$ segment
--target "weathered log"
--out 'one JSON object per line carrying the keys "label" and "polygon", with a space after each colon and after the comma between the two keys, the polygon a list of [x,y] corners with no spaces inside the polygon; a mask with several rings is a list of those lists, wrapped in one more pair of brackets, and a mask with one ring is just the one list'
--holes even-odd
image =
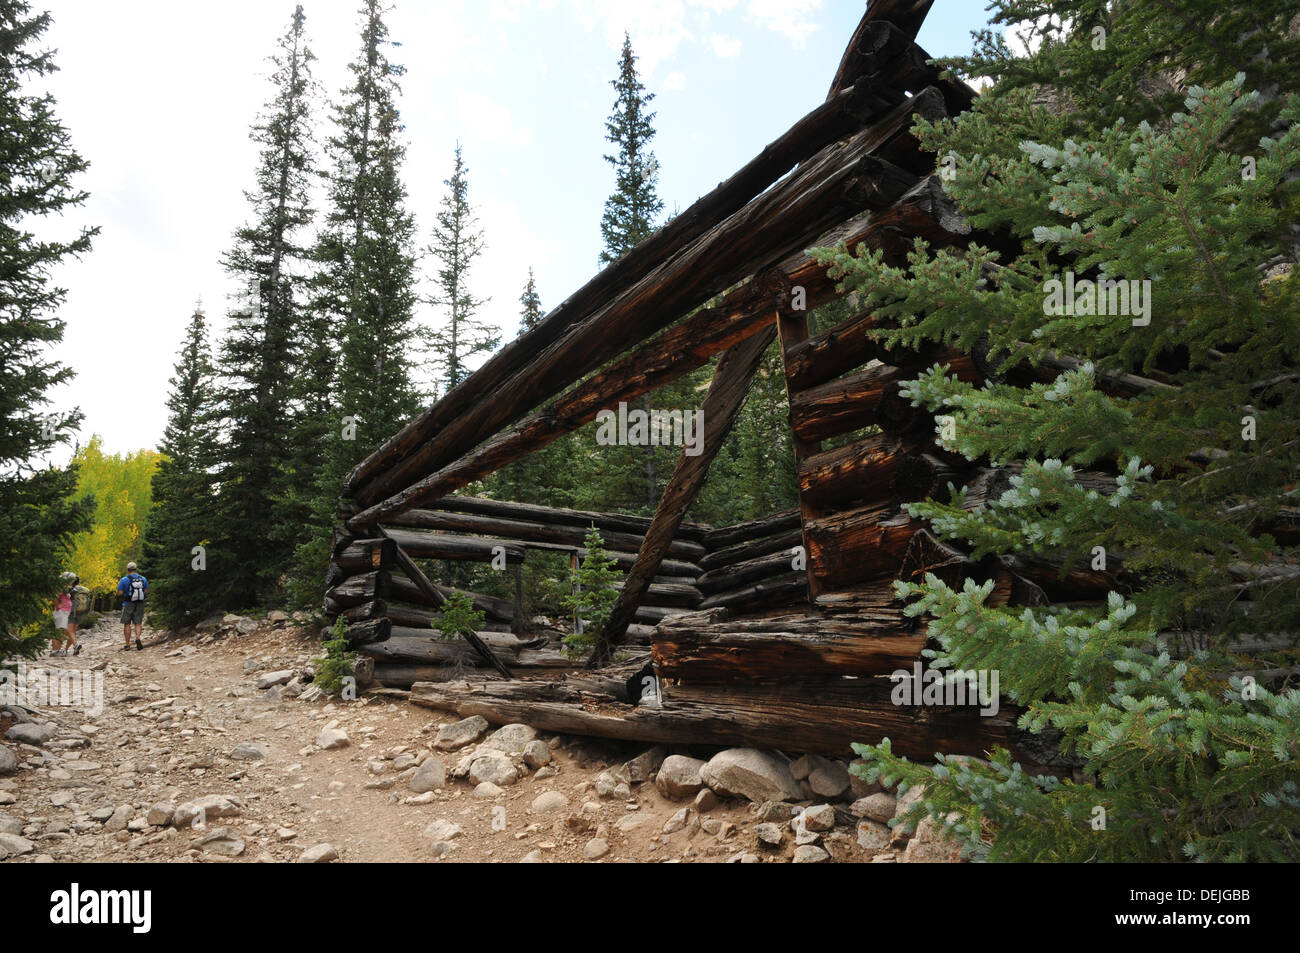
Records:
{"label": "weathered log", "polygon": [[733,590],[717,593],[708,597],[700,603],[699,609],[726,608],[736,610],[754,610],[759,608],[786,606],[806,600],[808,595],[807,573],[803,572],[792,572],[781,576],[768,578],[756,583]]}
{"label": "weathered log", "polygon": [[[436,623],[441,621],[442,615],[427,608],[404,605],[392,601],[385,603],[385,614],[395,626],[408,627],[423,630],[437,627]],[[489,618],[482,623],[482,630],[497,632],[512,632],[513,622],[505,622]]]}
{"label": "weathered log", "polygon": [[[477,534],[511,542],[547,542],[570,546],[580,546],[584,544],[588,529],[583,527],[501,519],[495,517],[430,510],[411,510],[394,519],[386,525]],[[636,552],[642,544],[643,535],[607,530],[601,534],[608,549]],[[673,539],[668,547],[668,553],[686,560],[695,560],[703,556],[707,550],[701,543],[682,539]],[[524,559],[521,548],[517,558]]]}
{"label": "weathered log", "polygon": [[886,352],[870,335],[878,326],[878,319],[873,310],[868,309],[825,331],[793,344],[785,352],[786,373],[791,386],[798,391],[806,390],[831,380],[874,359],[879,359],[887,363]]}
{"label": "weathered log", "polygon": [[341,609],[352,608],[374,600],[386,598],[392,591],[392,575],[388,572],[383,570],[350,577],[330,589],[325,597]]}
{"label": "weathered log", "polygon": [[860,371],[793,395],[790,399],[790,415],[792,428],[798,438],[809,443],[814,443],[872,424],[872,414],[886,385],[901,378],[905,372],[897,366],[875,363]]}
{"label": "weathered log", "polygon": [[862,125],[884,115],[900,101],[898,95],[872,82],[844,89],[802,118],[738,172],[686,209],[620,259],[598,272],[595,277],[550,312],[535,328],[494,354],[487,363],[437,404],[418,417],[355,468],[347,479],[346,488],[352,491],[416,449],[433,434],[500,387],[544,349],[566,336],[581,320],[634,285],[645,274],[661,265],[743,208],[792,169]]}
{"label": "weathered log", "polygon": [[763,539],[801,527],[798,509],[791,509],[777,514],[714,530],[707,534],[704,542],[711,553],[747,541]]}
{"label": "weathered log", "polygon": [[[668,584],[651,583],[645,589],[641,599],[645,604],[661,607],[677,607],[694,608],[703,600],[703,591],[694,585]],[[625,583],[615,583],[615,588],[621,590],[625,587]]]}
{"label": "weathered log", "polygon": [[804,613],[760,620],[732,619],[724,617],[710,619],[710,613],[697,613],[664,621],[656,630],[652,645],[657,674],[689,684],[732,682],[769,683],[832,675],[874,676],[909,667],[919,658],[927,637],[912,633],[900,610],[882,610],[870,615],[857,614],[828,627],[825,615]]}
{"label": "weathered log", "polygon": [[780,552],[789,552],[802,544],[802,531],[796,528],[783,533],[754,541],[745,542],[712,552],[700,560],[701,567],[706,572]]}
{"label": "weathered log", "polygon": [[377,618],[351,625],[347,630],[346,637],[349,649],[355,650],[360,647],[384,642],[389,639],[392,626],[391,622],[385,618]]}
{"label": "weathered log", "polygon": [[896,753],[915,759],[930,760],[936,751],[982,757],[994,746],[1006,747],[1024,763],[1033,764],[1033,759],[1021,756],[1015,724],[1019,711],[1006,704],[993,717],[981,717],[974,706],[951,708],[901,706],[892,703],[890,680],[842,678],[775,686],[665,686],[663,707],[633,706],[620,702],[614,694],[597,694],[570,686],[567,680],[448,683],[415,683],[409,700],[416,705],[466,716],[479,715],[496,724],[523,722],[544,731],[656,743],[760,747],[848,756],[852,742],[876,743],[888,736]]}
{"label": "weathered log", "polygon": [[483,539],[428,532],[421,532],[389,528],[388,532],[394,542],[410,556],[443,560],[460,560],[489,562],[501,555],[508,565],[519,563],[525,559],[524,547],[508,539]]}
{"label": "weathered log", "polygon": [[878,504],[814,519],[805,526],[810,567],[825,589],[834,589],[878,578],[896,578],[911,537],[925,524],[887,505]]}
{"label": "weathered log", "polygon": [[793,563],[796,555],[791,551],[787,550],[724,566],[707,572],[697,580],[697,589],[707,596],[722,592],[727,592],[739,589],[754,581],[788,573],[795,570]]}
{"label": "weathered log", "polygon": [[385,537],[376,539],[356,540],[349,543],[340,551],[333,555],[332,564],[348,571],[349,576],[357,573],[391,568],[395,561],[394,543]]}
{"label": "weathered log", "polygon": [[949,485],[960,487],[964,482],[962,469],[949,461],[929,453],[902,455],[892,482],[892,489],[896,498],[902,502],[915,502],[928,499],[946,501],[950,496]]}
{"label": "weathered log", "polygon": [[[662,496],[633,566],[623,583],[619,596],[592,652],[588,667],[601,666],[608,660],[611,646],[618,645],[647,593],[664,557],[673,550],[676,531],[707,477],[710,466],[735,421],[765,352],[775,338],[775,328],[770,328],[729,350],[720,359],[703,403],[704,430],[700,452],[691,456],[683,451]],[[699,558],[707,551],[702,545],[690,543],[700,551],[684,553]]]}
{"label": "weathered log", "polygon": [[839,448],[809,456],[799,464],[798,477],[801,497],[814,509],[819,511],[880,497],[889,490],[899,463],[904,458],[896,442],[886,436],[878,434],[868,436]]}
{"label": "weathered log", "polygon": [[339,613],[348,623],[358,623],[381,618],[390,618],[389,613],[390,608],[387,602],[381,599],[377,599],[347,609]]}
{"label": "weathered log", "polygon": [[940,95],[923,93],[906,101],[878,123],[842,143],[828,147],[786,179],[698,240],[668,263],[644,275],[640,281],[586,319],[573,332],[535,356],[532,364],[478,402],[474,412],[452,419],[417,451],[370,487],[357,489],[357,499],[363,504],[421,474],[430,474],[393,496],[373,504],[350,521],[348,526],[372,524],[455,490],[442,471],[485,438],[618,353],[628,340],[641,340],[751,274],[755,258],[780,259],[803,248],[833,224],[862,209],[885,209],[918,182],[914,175],[870,155],[893,137],[906,136],[916,114],[944,114]]}
{"label": "weathered log", "polygon": [[898,576],[902,580],[919,583],[924,581],[926,575],[931,573],[951,587],[955,587],[974,569],[975,564],[961,551],[939,540],[927,529],[920,529],[909,541]]}
{"label": "weathered log", "polygon": [[[638,538],[643,537],[651,522],[650,517],[577,510],[466,496],[453,495],[431,503],[429,509],[478,515],[506,520],[578,527],[585,530],[592,525],[603,531],[622,532]],[[707,524],[683,522],[678,531],[677,538],[700,542],[714,528]]]}

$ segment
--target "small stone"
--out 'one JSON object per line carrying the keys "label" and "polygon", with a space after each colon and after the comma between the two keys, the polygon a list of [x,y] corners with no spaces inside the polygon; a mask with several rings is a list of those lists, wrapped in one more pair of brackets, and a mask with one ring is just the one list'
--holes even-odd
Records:
{"label": "small stone", "polygon": [[822,804],[807,808],[803,813],[804,825],[808,831],[822,832],[831,830],[835,825],[835,815],[834,808],[828,804]]}
{"label": "small stone", "polygon": [[850,806],[850,811],[856,816],[883,823],[887,822],[895,816],[897,809],[897,799],[891,794],[884,792],[878,792],[854,801]]}
{"label": "small stone", "polygon": [[819,759],[819,763],[814,768],[807,779],[812,790],[816,795],[826,798],[839,798],[850,790],[850,775],[843,763],[835,760]]}
{"label": "small stone", "polygon": [[757,813],[760,821],[770,821],[780,823],[786,823],[793,819],[796,813],[796,808],[787,802],[775,801],[768,801],[762,803]]}
{"label": "small stone", "polygon": [[667,756],[667,748],[662,745],[655,745],[628,761],[622,766],[625,770],[626,779],[629,784],[636,784],[643,783],[648,780],[657,772]]}
{"label": "small stone", "polygon": [[276,834],[279,840],[283,842],[294,839],[298,836],[296,832],[291,829],[285,828],[278,828]]}
{"label": "small stone", "polygon": [[516,723],[506,725],[494,732],[483,742],[484,746],[502,751],[511,754],[521,754],[528,743],[536,739],[536,730],[525,724]]}
{"label": "small stone", "polygon": [[237,816],[242,813],[242,806],[235,799],[220,795],[209,795],[192,801],[183,803],[178,806],[172,820],[173,827],[187,827],[197,820],[202,824],[213,819]]}
{"label": "small stone", "polygon": [[648,818],[645,814],[635,813],[629,813],[614,823],[614,827],[622,833],[626,833],[634,830],[644,825]]}
{"label": "small stone", "polygon": [[163,827],[169,825],[176,810],[176,805],[165,802],[152,804],[147,813],[146,820],[149,825]]}
{"label": "small stone", "polygon": [[688,825],[692,813],[690,807],[683,807],[669,818],[663,826],[662,831],[665,834],[672,834],[682,830]]}
{"label": "small stone", "polygon": [[828,861],[830,857],[829,853],[819,846],[813,845],[803,845],[796,848],[793,858],[793,863],[819,863]]}
{"label": "small stone", "polygon": [[583,849],[584,857],[588,860],[595,860],[603,857],[610,852],[610,846],[605,839],[597,837],[587,842]]}
{"label": "small stone", "polygon": [[339,860],[339,854],[333,845],[326,843],[322,843],[305,850],[297,859],[296,863],[329,863]]}
{"label": "small stone", "polygon": [[428,824],[422,833],[422,837],[434,842],[450,841],[462,833],[462,827],[456,823],[443,819],[435,819]]}
{"label": "small stone", "polygon": [[720,804],[720,800],[714,792],[706,787],[700,790],[696,795],[694,802],[694,806],[698,812],[705,812],[714,809]]}
{"label": "small stone", "polygon": [[444,787],[446,783],[446,769],[444,764],[437,756],[429,755],[412,776],[409,782],[410,789],[418,794],[432,791]]}
{"label": "small stone", "polygon": [[16,754],[7,746],[0,745],[0,776],[7,776],[16,773],[18,769],[18,760]]}
{"label": "small stone", "polygon": [[229,857],[235,857],[240,855],[246,850],[246,844],[231,828],[222,826],[213,829],[198,841],[198,846],[203,851]]}
{"label": "small stone", "polygon": [[434,859],[441,859],[451,854],[454,849],[454,845],[447,841],[438,841],[430,845],[429,852]]}
{"label": "small stone", "polygon": [[0,860],[13,856],[25,855],[32,852],[34,845],[30,840],[16,834],[0,832]]}
{"label": "small stone", "polygon": [[544,860],[540,850],[533,850],[524,856],[520,861],[520,863],[544,863]]}
{"label": "small stone", "polygon": [[498,749],[483,749],[483,754],[473,759],[470,765],[468,775],[470,782],[476,784],[488,781],[503,787],[517,783],[520,774],[508,755]]}
{"label": "small stone", "polygon": [[254,743],[242,743],[233,749],[230,753],[230,758],[237,761],[245,761],[264,760],[268,755],[268,751],[264,746]]}
{"label": "small stone", "polygon": [[322,730],[317,737],[315,743],[317,747],[323,750],[333,750],[350,745],[349,737],[344,730],[336,728],[328,728]]}
{"label": "small stone", "polygon": [[548,764],[552,758],[549,747],[543,740],[535,739],[525,745],[522,753],[524,762],[531,768],[536,769]]}
{"label": "small stone", "polygon": [[489,727],[487,720],[480,716],[475,715],[450,724],[441,725],[438,730],[434,745],[439,750],[455,750],[476,741],[486,733]]}
{"label": "small stone", "polygon": [[537,796],[533,801],[530,807],[530,811],[535,814],[548,813],[567,809],[569,805],[569,799],[563,794],[556,791],[548,791]]}
{"label": "small stone", "polygon": [[559,772],[554,765],[547,765],[535,771],[534,780],[541,780],[551,778],[557,776]]}
{"label": "small stone", "polygon": [[264,673],[257,678],[255,687],[259,690],[264,690],[273,686],[285,684],[293,678],[295,673],[294,670],[282,670]]}
{"label": "small stone", "polygon": [[778,847],[782,844],[784,837],[782,829],[775,823],[768,822],[755,825],[754,832],[761,846]]}
{"label": "small stone", "polygon": [[[961,860],[961,845],[953,836],[944,831],[943,826],[927,816],[921,819],[901,858],[903,863],[955,863]],[[948,816],[950,820],[958,820],[960,815],[953,813]]]}
{"label": "small stone", "polygon": [[46,745],[55,736],[55,730],[51,726],[34,722],[13,724],[7,731],[5,737],[9,740],[38,747]]}
{"label": "small stone", "polygon": [[491,782],[485,781],[474,788],[473,795],[476,799],[483,800],[491,800],[499,798],[505,793],[503,789]]}
{"label": "small stone", "polygon": [[130,804],[118,806],[113,812],[104,825],[105,831],[116,831],[125,830],[134,810]]}
{"label": "small stone", "polygon": [[694,797],[705,784],[701,774],[706,765],[704,761],[680,755],[671,755],[664,759],[656,774],[655,783],[658,790],[667,798],[678,800]]}
{"label": "small stone", "polygon": [[868,819],[864,819],[858,822],[857,831],[857,844],[865,850],[883,850],[889,846],[892,832],[888,826],[880,822]]}

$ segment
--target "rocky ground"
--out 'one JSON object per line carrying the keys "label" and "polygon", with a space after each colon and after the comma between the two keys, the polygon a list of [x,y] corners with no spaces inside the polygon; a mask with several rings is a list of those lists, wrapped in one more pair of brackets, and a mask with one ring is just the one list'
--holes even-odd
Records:
{"label": "rocky ground", "polygon": [[669,749],[539,733],[526,725],[490,726],[480,718],[459,720],[409,705],[401,691],[370,691],[351,701],[327,698],[305,681],[321,646],[313,630],[274,612],[270,621],[229,616],[213,632],[174,638],[146,630],[145,651],[120,652],[121,629],[107,621],[83,635],[83,654],[28,663],[28,680],[39,678],[36,668],[103,681],[103,711],[48,704],[0,706],[0,860],[10,862],[160,861],[759,862],[953,861],[958,852],[925,822],[911,838],[886,826],[900,807],[893,794],[851,776],[842,761],[744,749]]}

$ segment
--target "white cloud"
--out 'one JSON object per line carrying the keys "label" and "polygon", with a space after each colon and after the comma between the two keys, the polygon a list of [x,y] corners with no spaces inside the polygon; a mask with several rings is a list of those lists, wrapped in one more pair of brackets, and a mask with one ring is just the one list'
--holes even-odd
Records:
{"label": "white cloud", "polygon": [[764,27],[787,37],[796,49],[803,49],[807,39],[818,27],[808,18],[810,14],[822,8],[822,0],[751,0],[747,9],[748,16]]}
{"label": "white cloud", "polygon": [[719,58],[729,58],[739,56],[742,45],[740,39],[720,34],[716,34],[711,37],[712,50]]}
{"label": "white cloud", "polygon": [[673,71],[666,76],[661,87],[665,91],[674,91],[685,90],[687,83],[686,75],[680,71]]}
{"label": "white cloud", "polygon": [[459,123],[457,127],[463,140],[485,142],[516,146],[530,146],[533,141],[533,132],[530,126],[517,123],[506,106],[487,96],[462,90],[457,92]]}

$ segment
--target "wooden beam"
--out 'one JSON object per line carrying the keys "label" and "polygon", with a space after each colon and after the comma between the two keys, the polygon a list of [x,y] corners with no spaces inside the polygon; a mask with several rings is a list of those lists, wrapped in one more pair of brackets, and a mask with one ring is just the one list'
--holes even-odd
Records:
{"label": "wooden beam", "polygon": [[[610,530],[642,537],[652,521],[649,517],[578,510],[467,496],[452,495],[430,504],[429,509],[499,518],[514,521],[579,527],[584,530],[593,525],[603,531]],[[710,525],[684,522],[678,532],[678,538],[699,542],[714,528]]]}
{"label": "wooden beam", "polygon": [[[396,562],[408,578],[429,601],[432,605],[440,607],[445,604],[446,598],[428,579],[409,555],[405,553],[399,544],[396,549]],[[506,678],[511,678],[511,672],[495,655],[477,634],[464,631],[463,636],[474,648],[485,663],[493,668]],[[391,539],[387,531],[379,529],[381,535]]]}
{"label": "wooden beam", "polygon": [[597,667],[608,662],[610,647],[619,643],[658,570],[663,557],[670,551],[677,529],[704,482],[711,464],[735,422],[764,354],[775,338],[775,328],[769,328],[728,350],[719,361],[702,406],[704,429],[701,452],[690,456],[684,450],[661,498],[632,569],[624,581],[622,590],[588,662],[588,667]]}
{"label": "wooden beam", "polygon": [[624,256],[600,271],[593,279],[547,314],[538,326],[497,352],[476,372],[355,467],[344,486],[346,495],[416,450],[442,428],[470,410],[530,364],[538,353],[552,346],[606,302],[621,295],[647,273],[654,270],[740,210],[797,166],[862,126],[882,118],[903,99],[900,93],[869,82],[843,89],[803,117],[732,176],[690,206]]}
{"label": "wooden beam", "polygon": [[[533,355],[534,361],[477,402],[474,410],[451,420],[381,481],[385,492],[455,461],[472,447],[622,351],[628,342],[641,340],[753,273],[756,265],[800,251],[831,226],[860,211],[887,208],[918,181],[912,173],[872,154],[894,140],[914,141],[909,130],[917,115],[944,116],[942,96],[929,90],[902,103],[880,122],[844,142],[826,148],[791,175],[637,282],[550,347]],[[372,486],[357,488],[357,503],[368,507],[359,522],[376,522],[446,492],[432,494],[423,481],[378,505],[369,502],[382,495]]]}

